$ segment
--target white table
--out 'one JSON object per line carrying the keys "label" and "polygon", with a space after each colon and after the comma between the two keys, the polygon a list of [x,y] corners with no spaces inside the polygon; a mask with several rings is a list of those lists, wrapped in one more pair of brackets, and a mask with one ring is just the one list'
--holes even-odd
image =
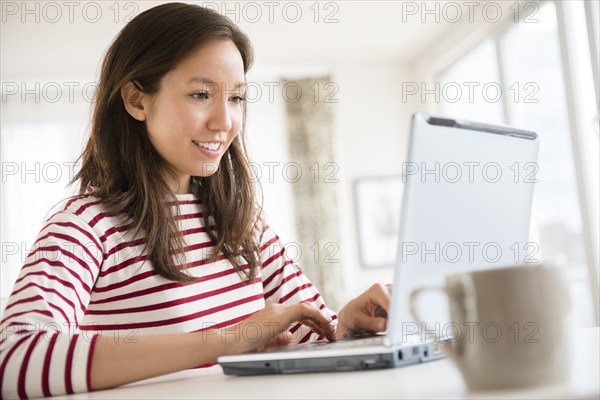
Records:
{"label": "white table", "polygon": [[597,327],[573,331],[574,353],[571,365],[570,381],[566,384],[501,392],[468,392],[459,371],[448,359],[396,369],[345,372],[241,377],[225,376],[219,366],[206,369],[190,370],[151,379],[114,389],[80,394],[62,398],[117,399],[217,398],[242,399],[272,399],[315,398],[319,399],[384,398],[483,398],[487,399],[502,398],[575,398],[600,399],[600,331]]}

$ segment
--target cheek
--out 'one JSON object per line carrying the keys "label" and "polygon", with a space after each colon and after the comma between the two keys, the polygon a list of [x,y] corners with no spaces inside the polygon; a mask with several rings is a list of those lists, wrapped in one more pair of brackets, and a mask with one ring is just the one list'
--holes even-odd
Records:
{"label": "cheek", "polygon": [[232,118],[232,128],[229,133],[228,137],[230,144],[239,135],[242,129],[242,125],[243,121],[242,119],[242,115],[241,114],[238,116],[236,116]]}
{"label": "cheek", "polygon": [[147,114],[146,127],[151,140],[159,142],[168,130],[169,125],[172,121],[167,116],[173,111],[169,105],[169,101],[163,101],[163,99],[159,97],[152,105]]}
{"label": "cheek", "polygon": [[235,134],[234,136],[241,131],[243,122],[243,109],[240,108],[235,110],[231,112],[232,124],[232,130]]}
{"label": "cheek", "polygon": [[155,111],[147,121],[148,132],[152,140],[161,141],[172,141],[173,139],[189,137],[191,132],[193,132],[203,119],[202,113],[188,107],[184,104],[179,106],[170,105],[166,105]]}
{"label": "cheek", "polygon": [[238,134],[232,134],[230,138],[229,139],[228,148],[232,146],[230,145],[235,141],[238,136]]}

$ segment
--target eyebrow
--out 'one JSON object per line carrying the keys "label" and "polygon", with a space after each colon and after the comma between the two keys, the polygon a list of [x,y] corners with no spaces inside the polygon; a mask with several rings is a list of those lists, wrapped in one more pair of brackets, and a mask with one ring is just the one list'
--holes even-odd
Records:
{"label": "eyebrow", "polygon": [[[217,84],[217,83],[210,79],[205,77],[197,76],[198,77],[193,77],[188,83],[188,85],[194,83],[200,83]],[[245,88],[247,86],[246,82],[237,82],[234,86],[235,89],[241,88]]]}

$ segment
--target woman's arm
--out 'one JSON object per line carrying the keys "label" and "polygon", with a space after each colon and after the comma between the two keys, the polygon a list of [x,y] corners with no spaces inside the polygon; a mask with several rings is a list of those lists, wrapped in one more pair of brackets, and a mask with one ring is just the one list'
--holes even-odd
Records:
{"label": "woman's arm", "polygon": [[[292,323],[299,321],[330,340],[334,340],[334,330],[328,319],[315,307],[306,303],[288,306],[272,304],[237,325],[217,330],[208,330],[199,332],[150,336],[140,336],[135,339],[136,343],[115,342],[111,336],[100,337],[96,343],[91,370],[91,385],[93,389],[103,389],[182,370],[213,362],[221,355],[241,353],[262,348],[278,338]],[[252,326],[253,335],[250,341],[240,333],[248,331],[244,325]],[[259,335],[255,336],[256,328],[258,328]]]}
{"label": "woman's arm", "polygon": [[[301,303],[290,305],[272,304],[240,323],[227,328],[190,333],[136,337],[136,343],[115,342],[111,336],[99,338],[94,351],[91,374],[92,389],[103,389],[182,370],[213,362],[221,355],[241,353],[259,349],[267,345],[288,329],[291,324],[298,322],[330,340],[359,332],[379,332],[386,329],[386,311],[389,306],[389,289],[377,283],[361,295],[352,300],[340,311],[338,328],[335,332],[330,320],[322,314],[320,310],[310,303]],[[248,331],[247,326],[251,326],[253,334],[252,340],[243,337],[242,332]],[[257,328],[260,335],[253,335]]]}
{"label": "woman's arm", "polygon": [[95,335],[85,332],[79,333],[78,326],[84,315],[90,300],[90,294],[102,263],[102,242],[94,230],[79,217],[73,213],[62,211],[53,215],[44,225],[30,251],[16,281],[6,307],[0,327],[0,378],[1,396],[5,398],[23,397],[36,397],[85,391],[89,389],[90,356],[93,352]]}

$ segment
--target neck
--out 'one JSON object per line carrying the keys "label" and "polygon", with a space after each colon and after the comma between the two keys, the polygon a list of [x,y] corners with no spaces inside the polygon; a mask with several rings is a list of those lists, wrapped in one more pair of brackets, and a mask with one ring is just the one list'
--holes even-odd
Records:
{"label": "neck", "polygon": [[186,176],[180,177],[176,180],[172,180],[170,181],[169,186],[175,195],[176,194],[186,194],[190,193],[190,190],[191,176]]}

